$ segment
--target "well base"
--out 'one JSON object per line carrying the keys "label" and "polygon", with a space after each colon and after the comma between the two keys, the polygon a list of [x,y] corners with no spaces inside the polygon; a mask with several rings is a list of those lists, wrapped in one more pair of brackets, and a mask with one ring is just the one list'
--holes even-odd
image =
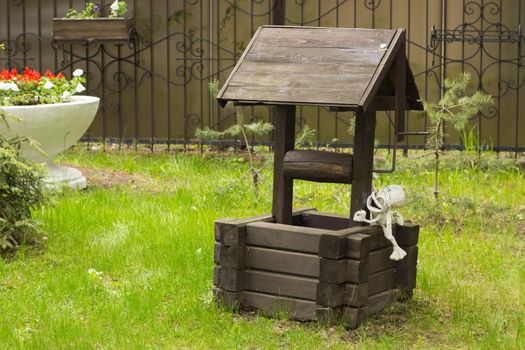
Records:
{"label": "well base", "polygon": [[343,322],[348,328],[356,328],[369,316],[379,312],[396,300],[405,300],[411,296],[416,284],[417,247],[419,227],[412,224],[394,227],[393,231],[400,246],[408,253],[402,261],[393,261],[389,259],[392,249],[391,243],[385,239],[380,226],[362,226],[349,228],[350,220],[344,217],[330,214],[318,213],[313,208],[293,212],[293,225],[277,224],[271,215],[233,220],[220,220],[215,222],[215,250],[214,291],[218,304],[242,310],[258,310],[270,315],[283,313],[296,320],[317,320],[323,322]]}

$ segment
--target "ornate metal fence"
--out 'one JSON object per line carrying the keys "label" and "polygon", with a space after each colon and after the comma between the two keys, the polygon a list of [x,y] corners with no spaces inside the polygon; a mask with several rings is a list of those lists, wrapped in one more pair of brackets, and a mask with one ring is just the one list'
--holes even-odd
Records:
{"label": "ornate metal fence", "polygon": [[[262,24],[283,23],[290,25],[359,27],[372,28],[407,28],[407,51],[422,97],[433,102],[440,98],[445,77],[454,77],[464,71],[472,74],[472,90],[480,89],[494,96],[495,104],[473,118],[470,125],[479,143],[497,150],[525,151],[525,72],[521,24],[525,19],[525,2],[521,0],[229,0],[127,0],[139,35],[127,44],[86,46],[78,45],[57,46],[52,43],[52,17],[63,17],[69,7],[82,8],[85,0],[0,0],[0,41],[6,44],[6,50],[0,53],[0,65],[19,68],[27,65],[43,70],[48,68],[70,74],[76,67],[85,69],[89,77],[88,92],[103,98],[102,106],[96,119],[86,136],[88,140],[109,140],[121,143],[163,143],[167,145],[195,143],[195,129],[207,126],[220,129],[232,125],[234,113],[221,110],[208,91],[208,83],[214,79],[224,81],[256,29]],[[352,138],[348,131],[351,115],[317,108],[303,107],[297,122],[317,130],[317,143],[337,143],[341,146],[351,146]],[[408,112],[406,124],[410,131],[420,131],[426,128],[428,120],[423,116]],[[380,144],[389,145],[392,137],[391,126],[386,117],[380,118],[378,130]],[[267,108],[255,107],[246,109],[245,115],[271,121],[271,114]],[[452,131],[446,141],[452,148],[461,145],[462,138]],[[423,137],[411,137],[406,142],[405,147],[419,147],[425,143]],[[100,0],[104,7],[112,1]]]}

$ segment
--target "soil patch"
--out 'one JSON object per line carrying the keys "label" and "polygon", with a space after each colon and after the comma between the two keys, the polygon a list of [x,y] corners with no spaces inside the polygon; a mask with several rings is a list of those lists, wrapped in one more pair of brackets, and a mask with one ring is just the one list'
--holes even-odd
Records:
{"label": "soil patch", "polygon": [[87,179],[88,183],[88,188],[96,188],[98,187],[107,188],[120,185],[131,185],[133,189],[137,189],[145,187],[154,181],[142,175],[128,173],[109,169],[99,168],[95,169],[91,168],[85,168],[74,166],[80,170]]}

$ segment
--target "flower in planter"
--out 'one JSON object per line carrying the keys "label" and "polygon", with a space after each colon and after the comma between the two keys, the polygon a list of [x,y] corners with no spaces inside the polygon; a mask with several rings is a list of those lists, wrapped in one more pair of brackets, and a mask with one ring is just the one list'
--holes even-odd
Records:
{"label": "flower in planter", "polygon": [[112,18],[124,17],[127,11],[127,3],[124,1],[115,0],[110,7],[111,11],[111,13],[109,17]]}
{"label": "flower in planter", "polygon": [[[65,18],[78,19],[84,19],[95,18],[100,17],[101,10],[101,6],[91,2],[87,2],[85,8],[85,9],[80,12],[74,9],[69,9],[65,17]],[[127,11],[127,4],[125,1],[121,1],[115,0],[110,7],[110,18],[119,18],[124,17]]]}
{"label": "flower in planter", "polygon": [[77,69],[73,72],[73,76],[76,77],[81,77],[84,73],[85,72],[81,69]]}
{"label": "flower in planter", "polygon": [[7,91],[12,91],[16,92],[19,91],[18,87],[15,83],[7,82],[0,82],[0,90]]}
{"label": "flower in planter", "polygon": [[44,84],[43,89],[52,89],[56,86],[50,81],[48,81]]}
{"label": "flower in planter", "polygon": [[99,17],[100,11],[100,6],[97,5],[91,2],[87,2],[85,8],[83,11],[79,12],[74,9],[69,9],[66,15],[66,18],[75,18],[80,19],[95,18]]}
{"label": "flower in planter", "polygon": [[61,73],[56,75],[48,70],[43,75],[39,72],[26,67],[20,74],[15,68],[11,70],[3,69],[0,73],[0,106],[25,105],[48,104],[67,102],[71,101],[72,96],[86,91],[84,84],[87,80],[83,77],[84,73],[81,69],[74,70],[73,77],[70,81]]}

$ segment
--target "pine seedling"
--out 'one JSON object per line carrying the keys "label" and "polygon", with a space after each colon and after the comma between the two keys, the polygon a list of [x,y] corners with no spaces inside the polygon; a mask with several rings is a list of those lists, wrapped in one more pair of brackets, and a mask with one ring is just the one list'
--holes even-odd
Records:
{"label": "pine seedling", "polygon": [[469,119],[477,114],[486,106],[493,103],[492,96],[484,94],[480,91],[474,92],[471,96],[464,95],[470,81],[470,74],[464,72],[457,80],[445,80],[444,84],[445,90],[443,96],[437,104],[423,100],[421,101],[430,123],[428,130],[429,134],[427,141],[427,147],[433,151],[435,157],[434,178],[434,197],[439,200],[439,174],[440,156],[444,142],[445,133],[447,125],[451,125],[458,131],[463,131],[468,123]]}
{"label": "pine seedling", "polygon": [[[196,129],[195,136],[202,140],[213,141],[217,141],[226,137],[242,138],[246,146],[248,154],[250,167],[249,171],[251,172],[254,188],[257,192],[259,182],[261,177],[260,172],[264,166],[260,169],[256,168],[253,154],[254,150],[249,140],[250,137],[259,137],[268,135],[273,129],[273,124],[259,120],[258,120],[247,123],[241,107],[235,107],[232,103],[228,102],[225,109],[235,109],[236,123],[224,131],[217,131],[207,127],[203,129]],[[219,81],[214,79],[208,84],[210,95],[215,98],[219,92]]]}

